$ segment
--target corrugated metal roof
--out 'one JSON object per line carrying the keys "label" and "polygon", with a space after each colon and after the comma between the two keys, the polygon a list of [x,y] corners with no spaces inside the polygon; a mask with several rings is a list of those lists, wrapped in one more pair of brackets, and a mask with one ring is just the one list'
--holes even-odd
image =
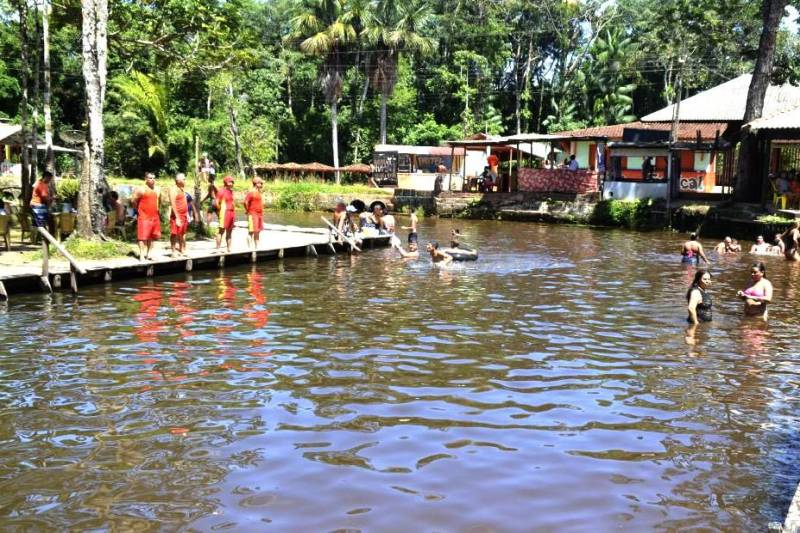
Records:
{"label": "corrugated metal roof", "polygon": [[[590,138],[605,138],[609,140],[622,140],[624,129],[634,129],[664,131],[670,131],[672,126],[671,122],[634,122],[632,123],[593,127],[550,134],[554,138],[573,139]],[[679,122],[678,129],[678,140],[695,140],[699,129],[702,141],[715,140],[717,132],[722,136],[725,132],[728,126],[726,122]]]}
{"label": "corrugated metal roof", "polygon": [[[742,121],[751,78],[751,74],[744,74],[734,79],[685,99],[680,102],[680,121]],[[770,116],[800,107],[800,87],[785,84],[780,86],[770,85],[767,90],[762,116]],[[672,120],[673,110],[673,104],[648,115],[644,116],[641,120],[647,122],[666,122]]]}
{"label": "corrugated metal roof", "polygon": [[453,150],[455,150],[454,155],[464,155],[464,148],[456,148],[454,149],[448,146],[424,146],[379,144],[374,147],[374,152],[396,152],[404,154],[425,155],[446,156],[450,156]]}
{"label": "corrugated metal roof", "polygon": [[747,124],[752,131],[763,130],[790,129],[800,129],[800,107],[792,110],[770,116],[765,116],[755,120]]}
{"label": "corrugated metal roof", "polygon": [[9,137],[18,133],[21,131],[21,126],[13,124],[5,123],[0,122],[0,143]]}

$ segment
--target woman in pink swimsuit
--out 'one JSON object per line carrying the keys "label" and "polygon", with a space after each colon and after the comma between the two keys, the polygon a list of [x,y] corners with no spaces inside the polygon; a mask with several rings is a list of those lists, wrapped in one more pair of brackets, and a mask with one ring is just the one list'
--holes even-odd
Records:
{"label": "woman in pink swimsuit", "polygon": [[738,291],[737,294],[744,302],[744,313],[748,316],[758,316],[766,320],[768,316],[767,305],[772,299],[773,291],[773,287],[771,283],[766,277],[766,269],[764,263],[759,262],[752,264],[751,273],[751,284],[743,291]]}

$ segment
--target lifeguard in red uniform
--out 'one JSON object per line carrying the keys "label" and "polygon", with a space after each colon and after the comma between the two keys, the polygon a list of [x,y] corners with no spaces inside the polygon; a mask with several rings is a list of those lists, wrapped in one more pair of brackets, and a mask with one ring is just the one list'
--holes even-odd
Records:
{"label": "lifeguard in red uniform", "polygon": [[172,255],[185,255],[185,237],[189,223],[188,218],[188,206],[184,189],[185,181],[185,175],[179,172],[175,177],[175,185],[171,187],[169,191],[169,198],[171,210],[170,215],[170,242]]}
{"label": "lifeguard in red uniform", "polygon": [[132,200],[132,204],[137,210],[137,236],[139,248],[139,257],[142,261],[146,259],[151,260],[152,246],[153,241],[160,239],[161,235],[158,200],[158,192],[155,188],[155,175],[148,172],[145,176],[145,186],[138,189],[134,194]]}
{"label": "lifeguard in red uniform", "polygon": [[220,248],[223,234],[225,235],[227,251],[231,252],[231,246],[232,232],[235,220],[233,189],[234,180],[232,176],[228,175],[223,178],[223,188],[219,190],[216,198],[219,210],[219,233],[217,237],[217,248]]}
{"label": "lifeguard in red uniform", "polygon": [[258,245],[260,232],[263,230],[263,207],[262,192],[263,182],[261,178],[255,177],[252,182],[254,188],[246,194],[244,203],[245,211],[248,218],[248,228],[253,248],[253,250],[258,250]]}

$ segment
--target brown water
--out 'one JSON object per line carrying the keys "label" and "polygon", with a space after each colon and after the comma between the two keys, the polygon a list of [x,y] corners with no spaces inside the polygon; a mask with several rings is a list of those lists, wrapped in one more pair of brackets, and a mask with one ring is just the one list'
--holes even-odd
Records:
{"label": "brown water", "polygon": [[453,223],[464,229],[464,241],[481,247],[481,260],[446,270],[433,269],[427,261],[401,262],[388,250],[375,250],[358,257],[322,257],[85,288],[76,299],[67,294],[18,296],[0,310],[0,513],[3,529],[168,529],[440,531],[587,531],[704,528],[722,530],[760,530],[782,517],[799,478],[797,323],[800,267],[771,257],[766,266],[776,288],[769,326],[743,319],[734,293],[748,281],[748,257],[717,262],[714,267],[715,322],[699,327],[694,347],[685,343],[685,290],[693,272],[676,261],[680,237],[664,233],[632,233],[546,225],[425,220],[419,234],[445,241]]}

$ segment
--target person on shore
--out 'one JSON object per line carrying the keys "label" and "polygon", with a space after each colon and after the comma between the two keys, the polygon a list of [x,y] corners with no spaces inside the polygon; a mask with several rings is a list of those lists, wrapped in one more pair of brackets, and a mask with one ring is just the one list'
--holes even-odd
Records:
{"label": "person on shore", "polygon": [[450,255],[439,250],[439,242],[433,241],[428,243],[426,248],[430,255],[431,259],[434,264],[440,264],[445,266],[452,262],[453,258]]}
{"label": "person on shore", "polygon": [[187,203],[188,211],[188,222],[190,226],[196,221],[200,221],[200,211],[197,205],[197,203],[192,196],[187,190],[185,193]]}
{"label": "person on shore", "polygon": [[775,234],[772,246],[771,245],[770,252],[774,255],[783,256],[785,252],[785,245],[782,238],[782,234],[778,233],[779,234]]}
{"label": "person on shore", "polygon": [[215,175],[208,175],[208,187],[206,196],[201,200],[200,204],[203,205],[207,203],[206,216],[206,224],[210,225],[214,215],[218,215],[219,211],[219,207],[216,200],[219,191],[215,184]]}
{"label": "person on shore", "polygon": [[255,177],[252,181],[253,189],[247,193],[244,202],[245,211],[248,218],[248,229],[254,252],[258,248],[260,232],[263,230],[263,201],[262,194],[263,180],[259,177]]}
{"label": "person on shore", "polygon": [[571,154],[568,161],[568,165],[567,168],[571,171],[575,171],[579,170],[579,164],[576,158],[575,154]]}
{"label": "person on shore", "polygon": [[767,305],[772,300],[773,290],[773,286],[766,276],[766,268],[763,262],[755,262],[751,268],[751,282],[745,290],[737,292],[737,296],[744,301],[744,314],[747,316],[757,316],[766,320],[768,316]]}
{"label": "person on shore", "polygon": [[701,258],[706,264],[710,263],[705,254],[702,245],[698,242],[696,233],[692,233],[687,241],[683,243],[681,252],[682,258],[682,263],[694,265],[698,265]]}
{"label": "person on shore", "polygon": [[119,198],[119,192],[112,190],[108,192],[106,200],[107,213],[114,213],[114,226],[123,226],[125,221],[126,212],[125,207]]}
{"label": "person on shore", "polygon": [[730,237],[726,236],[723,241],[716,246],[715,250],[718,255],[726,255],[735,254],[741,252],[741,246]]}
{"label": "person on shore", "polygon": [[755,244],[752,245],[749,253],[757,255],[771,255],[771,246],[765,242],[765,241],[762,235],[757,236]]}
{"label": "person on shore", "polygon": [[51,193],[51,183],[54,175],[49,171],[45,171],[42,176],[36,183],[33,189],[31,199],[29,205],[32,211],[33,217],[33,225],[36,227],[43,227],[48,228],[51,222],[49,211],[53,203],[54,199]]}
{"label": "person on shore", "polygon": [[409,230],[408,239],[409,244],[418,242],[418,238],[417,229],[418,218],[415,212],[412,212],[410,216],[410,226],[401,226],[401,229]]}
{"label": "person on shore", "polygon": [[711,275],[706,270],[698,269],[695,274],[692,284],[686,293],[688,316],[687,320],[692,324],[697,324],[700,322],[710,322],[712,319],[712,300],[708,290],[711,280]]}
{"label": "person on shore", "polygon": [[225,238],[227,251],[231,253],[232,233],[235,221],[234,198],[233,194],[234,178],[228,175],[223,178],[223,187],[218,193],[216,199],[219,211],[218,215],[219,221],[219,231],[216,240],[216,249],[220,250],[223,234]]}
{"label": "person on shore", "polygon": [[161,224],[159,214],[159,193],[155,186],[155,174],[147,172],[145,176],[145,185],[134,192],[131,200],[132,206],[137,210],[137,237],[139,249],[139,261],[152,260],[152,241],[161,239]]}
{"label": "person on shore", "polygon": [[185,184],[185,174],[179,173],[174,178],[175,184],[169,188],[168,195],[170,207],[170,242],[171,256],[185,256],[185,238],[189,223],[188,216],[188,205],[184,188]]}
{"label": "person on shore", "polygon": [[780,236],[784,244],[784,257],[790,261],[796,261],[800,259],[798,256],[798,247],[800,247],[800,226],[800,222],[794,221],[790,227]]}

